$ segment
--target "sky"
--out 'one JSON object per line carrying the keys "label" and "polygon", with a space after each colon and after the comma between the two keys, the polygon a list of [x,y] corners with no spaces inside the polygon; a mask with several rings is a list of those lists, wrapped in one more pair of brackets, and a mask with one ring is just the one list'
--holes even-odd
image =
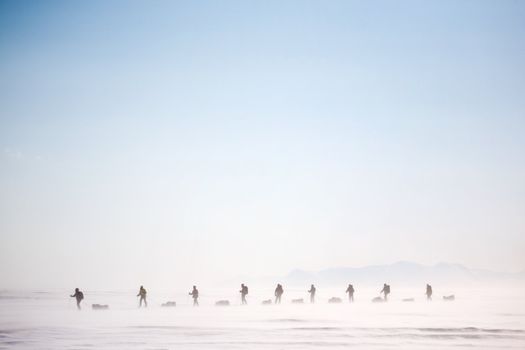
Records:
{"label": "sky", "polygon": [[142,285],[176,286],[258,276],[281,276],[296,268],[312,270],[334,267],[388,264],[402,259],[430,265],[445,261],[470,267],[512,272],[525,270],[525,7],[523,1],[0,1],[0,288],[24,288],[85,286],[106,288]]}

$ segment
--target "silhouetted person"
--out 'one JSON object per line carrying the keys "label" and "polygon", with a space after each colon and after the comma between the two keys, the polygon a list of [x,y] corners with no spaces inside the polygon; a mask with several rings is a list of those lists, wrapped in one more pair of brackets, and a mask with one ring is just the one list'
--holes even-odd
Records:
{"label": "silhouetted person", "polygon": [[349,297],[349,302],[353,302],[354,300],[354,294],[355,290],[352,284],[349,284],[347,288],[346,293],[348,293]]}
{"label": "silhouetted person", "polygon": [[191,295],[193,299],[193,306],[199,306],[198,300],[199,294],[198,290],[197,290],[196,286],[193,286],[192,292],[189,293],[189,295]]}
{"label": "silhouetted person", "polygon": [[281,284],[278,284],[275,290],[275,304],[280,304],[281,302],[281,297],[284,291],[283,292],[283,288]]}
{"label": "silhouetted person", "polygon": [[433,293],[431,285],[427,284],[426,287],[426,292],[427,300],[432,300],[432,293]]}
{"label": "silhouetted person", "polygon": [[144,302],[145,307],[147,307],[146,295],[147,293],[143,286],[140,286],[139,293],[138,292],[137,296],[140,296],[139,307],[143,306],[142,305],[143,300]]}
{"label": "silhouetted person", "polygon": [[384,300],[387,301],[388,299],[388,294],[390,294],[390,286],[388,284],[384,283],[383,289],[381,290],[380,294],[383,293],[384,293]]}
{"label": "silhouetted person", "polygon": [[75,292],[72,296],[71,294],[70,297],[75,297],[76,299],[77,308],[80,310],[81,309],[80,304],[84,297],[83,292],[80,291],[79,288],[75,288]]}
{"label": "silhouetted person", "polygon": [[310,301],[311,303],[315,303],[315,297],[316,289],[314,285],[312,284],[309,291],[307,292],[310,293]]}
{"label": "silhouetted person", "polygon": [[248,293],[248,287],[243,284],[241,284],[241,290],[239,291],[241,294],[242,304],[247,304],[246,297],[246,296]]}

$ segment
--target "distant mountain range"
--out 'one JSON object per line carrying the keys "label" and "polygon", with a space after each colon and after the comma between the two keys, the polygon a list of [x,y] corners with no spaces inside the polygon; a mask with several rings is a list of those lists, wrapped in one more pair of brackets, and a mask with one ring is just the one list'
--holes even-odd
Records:
{"label": "distant mountain range", "polygon": [[310,283],[337,284],[351,283],[362,284],[372,284],[376,285],[385,282],[391,283],[418,284],[429,283],[452,284],[468,284],[478,283],[482,284],[491,283],[514,282],[525,282],[525,271],[518,273],[502,273],[478,269],[470,269],[459,264],[441,263],[432,266],[428,266],[406,261],[402,261],[387,265],[378,265],[355,268],[346,267],[338,268],[331,268],[313,272],[297,269],[290,272],[284,279],[286,283],[294,285],[302,285]]}

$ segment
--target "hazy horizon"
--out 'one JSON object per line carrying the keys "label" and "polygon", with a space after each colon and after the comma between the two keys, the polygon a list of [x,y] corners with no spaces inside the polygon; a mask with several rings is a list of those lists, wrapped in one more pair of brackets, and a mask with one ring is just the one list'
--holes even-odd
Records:
{"label": "hazy horizon", "polygon": [[441,262],[459,263],[470,268],[519,273],[525,269],[525,53],[525,3],[512,1],[133,1],[2,1],[0,8],[0,289],[21,287],[106,288],[140,285],[176,285],[229,280],[244,276],[281,276],[296,268],[314,271],[328,268],[389,264],[400,260],[432,265]]}

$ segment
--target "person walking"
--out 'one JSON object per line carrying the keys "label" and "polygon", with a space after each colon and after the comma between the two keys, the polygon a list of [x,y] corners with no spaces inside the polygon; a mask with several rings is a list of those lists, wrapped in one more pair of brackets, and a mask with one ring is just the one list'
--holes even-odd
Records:
{"label": "person walking", "polygon": [[311,303],[315,303],[315,299],[316,289],[314,285],[312,284],[309,291],[307,292],[310,293],[310,301]]}
{"label": "person walking", "polygon": [[199,306],[198,300],[199,296],[199,293],[196,287],[197,286],[193,286],[193,290],[188,294],[191,295],[193,299],[193,306]]}
{"label": "person walking", "polygon": [[428,284],[426,286],[426,293],[425,293],[427,297],[427,300],[430,301],[433,299],[431,298],[433,293],[432,286]]}
{"label": "person walking", "polygon": [[141,284],[138,295],[136,296],[140,296],[139,305],[139,309],[142,305],[142,302],[144,302],[145,307],[147,307],[147,303],[146,298],[147,292],[143,286]]}
{"label": "person walking", "polygon": [[284,292],[283,288],[281,284],[278,284],[275,290],[275,304],[279,304],[281,303],[281,299],[282,295]]}
{"label": "person walking", "polygon": [[239,291],[241,294],[241,301],[243,305],[247,304],[246,297],[246,296],[248,293],[248,287],[243,284],[241,284],[241,290]]}
{"label": "person walking", "polygon": [[83,299],[84,299],[84,295],[82,291],[79,290],[79,288],[75,288],[75,291],[73,295],[70,295],[70,297],[74,297],[76,300],[76,304],[79,311],[81,308],[80,304]]}
{"label": "person walking", "polygon": [[346,293],[348,293],[349,301],[349,302],[353,302],[354,300],[354,294],[355,290],[352,284],[349,284],[347,288]]}
{"label": "person walking", "polygon": [[384,295],[384,300],[386,301],[388,300],[388,296],[390,293],[390,286],[388,284],[384,283],[383,289],[381,290],[380,294],[383,293]]}

